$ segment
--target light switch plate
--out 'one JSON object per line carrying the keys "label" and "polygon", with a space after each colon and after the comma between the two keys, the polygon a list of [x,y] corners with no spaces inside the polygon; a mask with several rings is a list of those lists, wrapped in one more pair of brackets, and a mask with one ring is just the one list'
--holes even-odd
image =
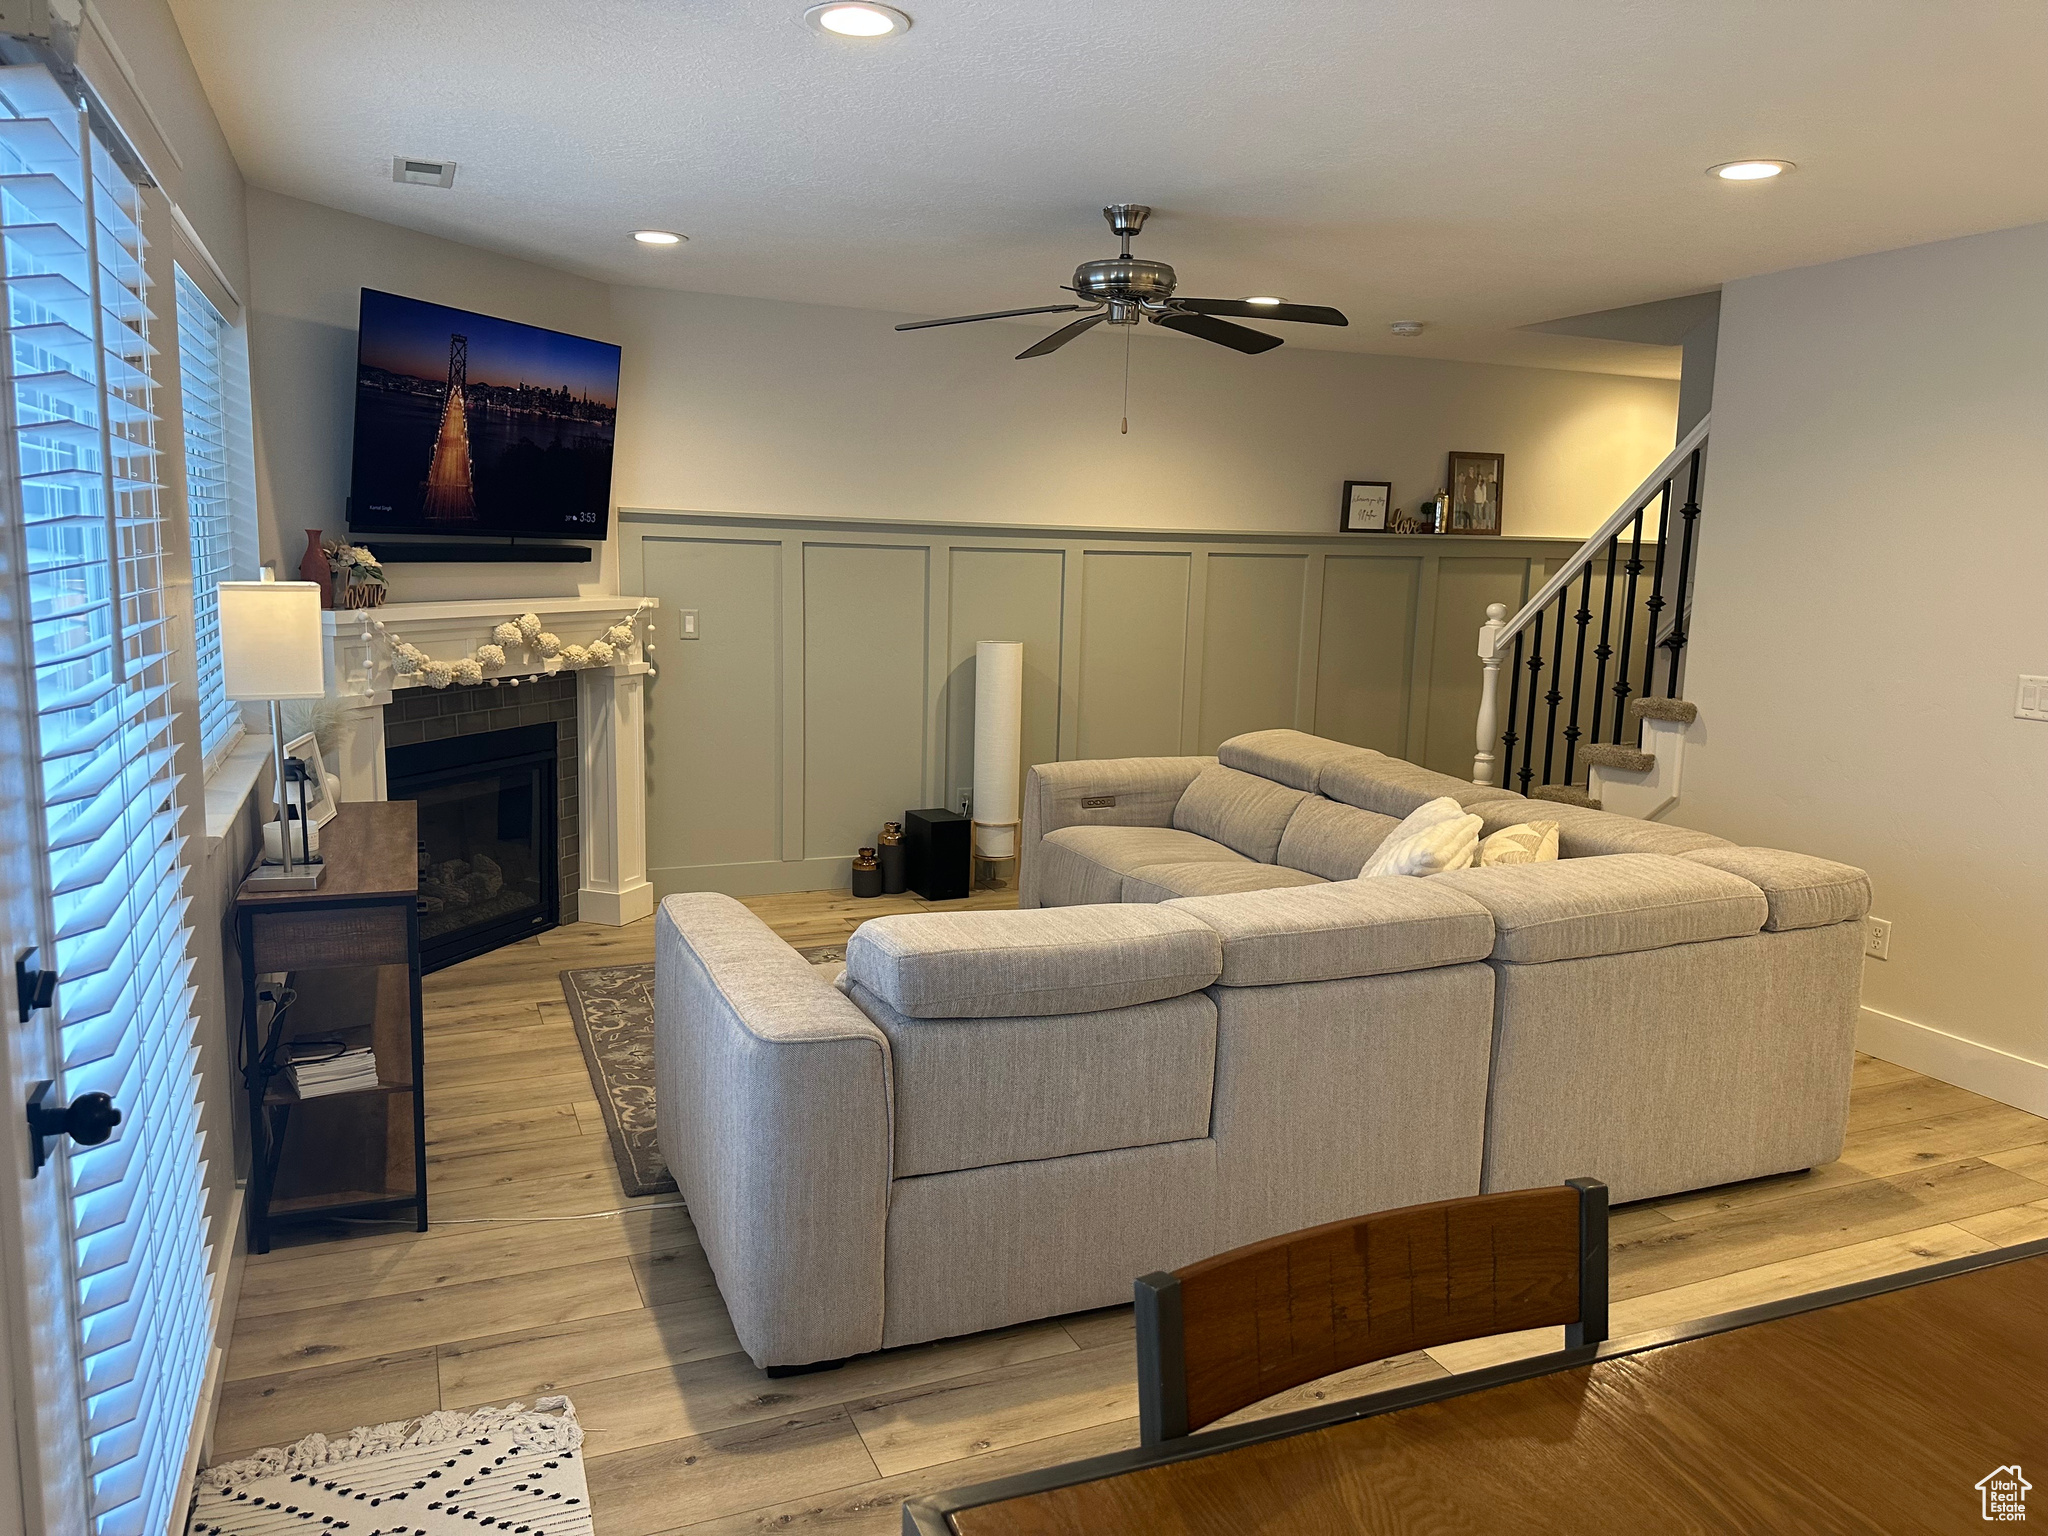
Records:
{"label": "light switch plate", "polygon": [[2025,675],[2019,675],[2014,718],[2048,721],[2048,677]]}
{"label": "light switch plate", "polygon": [[679,613],[680,638],[684,640],[695,640],[700,636],[699,611],[694,609],[681,609]]}

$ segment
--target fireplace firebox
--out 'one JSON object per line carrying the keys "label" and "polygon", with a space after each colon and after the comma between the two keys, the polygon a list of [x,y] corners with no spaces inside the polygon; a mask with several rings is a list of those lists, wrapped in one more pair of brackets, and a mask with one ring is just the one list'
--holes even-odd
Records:
{"label": "fireplace firebox", "polygon": [[420,935],[423,973],[434,971],[558,926],[559,917],[556,725],[547,722],[387,748],[386,763],[390,799],[412,799],[418,803]]}

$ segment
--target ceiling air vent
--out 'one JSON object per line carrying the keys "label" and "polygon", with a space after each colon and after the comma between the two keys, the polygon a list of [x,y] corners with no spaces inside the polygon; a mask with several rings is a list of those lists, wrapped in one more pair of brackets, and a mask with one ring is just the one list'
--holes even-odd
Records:
{"label": "ceiling air vent", "polygon": [[457,167],[455,161],[442,161],[395,157],[393,163],[393,180],[399,183],[447,188],[452,186]]}

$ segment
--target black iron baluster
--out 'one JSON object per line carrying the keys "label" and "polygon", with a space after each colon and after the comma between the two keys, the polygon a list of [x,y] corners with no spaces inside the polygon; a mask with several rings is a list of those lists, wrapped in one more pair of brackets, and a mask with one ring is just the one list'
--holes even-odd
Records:
{"label": "black iron baluster", "polygon": [[1647,613],[1643,680],[1640,695],[1648,698],[1654,691],[1654,677],[1659,639],[1659,616],[1665,605],[1662,589],[1669,526],[1671,481],[1667,480],[1661,489],[1656,559],[1654,566],[1652,592],[1646,604]]}
{"label": "black iron baluster", "polygon": [[1621,740],[1627,702],[1631,690],[1628,680],[1636,605],[1637,578],[1643,567],[1640,550],[1643,522],[1643,510],[1639,508],[1632,523],[1630,555],[1624,567],[1627,574],[1624,608],[1624,625],[1613,691],[1616,702],[1612,740],[1618,744]]}
{"label": "black iron baluster", "polygon": [[1592,615],[1590,608],[1590,591],[1592,580],[1592,563],[1589,559],[1583,570],[1579,607],[1575,615],[1577,630],[1569,718],[1566,732],[1565,783],[1574,783],[1576,745],[1582,733],[1579,725],[1587,631]]}
{"label": "black iron baluster", "polygon": [[1524,725],[1523,764],[1519,772],[1521,792],[1526,794],[1531,780],[1534,776],[1532,764],[1534,729],[1541,671],[1544,665],[1542,650],[1544,615],[1540,610],[1534,623],[1527,667],[1529,671],[1529,690],[1526,719]]}
{"label": "black iron baluster", "polygon": [[1516,631],[1513,654],[1509,669],[1510,681],[1510,694],[1506,714],[1506,728],[1501,737],[1502,752],[1500,774],[1500,787],[1507,787],[1513,773],[1513,753],[1515,744],[1520,738],[1515,728],[1519,697],[1524,642],[1522,631]]}
{"label": "black iron baluster", "polygon": [[1603,713],[1607,664],[1614,653],[1610,641],[1611,621],[1614,603],[1614,584],[1620,538],[1618,533],[1608,541],[1600,640],[1595,650],[1597,661],[1595,684],[1593,690],[1593,711],[1591,743],[1596,744],[1600,741],[1600,726]]}
{"label": "black iron baluster", "polygon": [[1558,709],[1563,697],[1561,690],[1563,645],[1566,629],[1566,606],[1569,600],[1569,582],[1560,590],[1557,602],[1558,612],[1553,640],[1553,651],[1550,669],[1550,685],[1544,696],[1547,707],[1543,783],[1553,783],[1552,773],[1557,734]]}
{"label": "black iron baluster", "polygon": [[1695,449],[1690,457],[1687,499],[1681,510],[1683,529],[1681,553],[1676,586],[1673,624],[1665,642],[1670,648],[1671,657],[1666,698],[1678,698],[1678,683],[1681,655],[1687,640],[1685,607],[1693,552],[1695,524],[1700,514],[1698,497],[1701,460],[1700,450]]}

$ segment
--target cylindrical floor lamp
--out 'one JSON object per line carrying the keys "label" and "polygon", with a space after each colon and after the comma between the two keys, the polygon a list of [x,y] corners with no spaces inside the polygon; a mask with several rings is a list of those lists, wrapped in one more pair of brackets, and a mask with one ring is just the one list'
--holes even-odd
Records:
{"label": "cylindrical floor lamp", "polygon": [[973,851],[990,884],[997,878],[997,866],[1018,859],[1020,834],[1021,723],[1024,652],[1022,641],[984,641],[977,643],[975,683],[975,725],[973,789]]}
{"label": "cylindrical floor lamp", "polygon": [[218,585],[218,618],[226,698],[235,702],[268,702],[273,746],[274,785],[282,856],[281,862],[263,861],[246,883],[267,891],[317,889],[324,869],[320,861],[293,857],[280,702],[286,699],[318,699],[326,694],[319,586],[310,582],[223,582]]}

